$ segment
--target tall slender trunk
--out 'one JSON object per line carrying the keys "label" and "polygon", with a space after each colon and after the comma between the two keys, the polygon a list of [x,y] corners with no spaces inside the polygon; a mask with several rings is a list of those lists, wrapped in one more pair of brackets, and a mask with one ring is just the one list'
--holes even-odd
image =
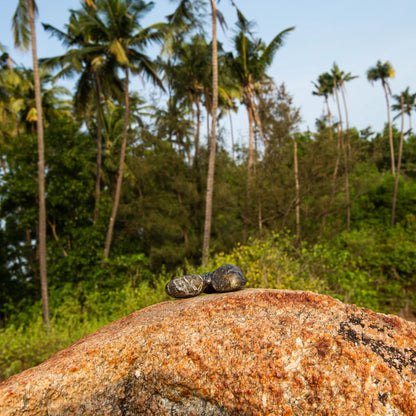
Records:
{"label": "tall slender trunk", "polygon": [[330,109],[328,100],[328,96],[325,96],[325,101],[327,109],[328,117],[328,121],[330,128],[330,137],[331,141],[333,137],[333,127],[331,118],[332,118],[331,112]]}
{"label": "tall slender trunk", "polygon": [[397,197],[399,180],[401,165],[402,154],[404,137],[404,102],[403,95],[400,96],[401,104],[401,133],[399,147],[399,151],[397,165],[397,172],[396,170],[394,189],[393,196],[391,216],[391,222],[390,224],[393,228],[395,220],[395,216]]}
{"label": "tall slender trunk", "polygon": [[345,179],[345,191],[347,210],[347,232],[349,233],[350,232],[351,214],[350,197],[349,186],[349,170],[348,151],[344,136],[343,134],[342,137],[342,142],[341,142],[344,159]]}
{"label": "tall slender trunk", "polygon": [[96,166],[96,171],[95,194],[94,221],[95,224],[98,220],[99,214],[100,192],[101,167],[102,159],[102,133],[101,106],[101,85],[99,76],[97,72],[94,73],[95,80],[95,84],[97,108],[97,143]]}
{"label": "tall slender trunk", "polygon": [[114,201],[108,229],[105,243],[104,252],[104,259],[108,259],[109,255],[112,239],[115,221],[121,196],[121,192],[124,169],[125,155],[127,143],[128,124],[129,116],[129,70],[127,66],[125,68],[125,106],[124,117],[123,136],[121,150],[120,155],[119,168],[116,186]]}
{"label": "tall slender trunk", "polygon": [[295,138],[294,141],[294,165],[295,187],[295,203],[296,225],[296,239],[299,243],[301,237],[300,220],[300,189],[299,182],[298,159],[298,153],[297,142]]}
{"label": "tall slender trunk", "polygon": [[195,140],[195,146],[194,163],[194,167],[198,167],[199,149],[199,145],[201,133],[201,103],[199,95],[198,94],[195,100],[196,108],[196,119]]}
{"label": "tall slender trunk", "polygon": [[[332,176],[331,185],[331,191],[329,199],[327,206],[326,211],[323,216],[322,219],[319,231],[319,236],[321,236],[325,228],[326,220],[329,215],[335,195],[336,178],[338,174],[340,154],[340,142],[339,125],[336,132],[338,132],[337,137],[337,150],[334,169]],[[330,128],[329,135],[330,133],[330,140],[332,143],[333,135],[333,127],[331,118],[332,118],[327,95],[325,97],[325,101],[327,109]]]}
{"label": "tall slender trunk", "polygon": [[350,172],[351,150],[350,135],[348,119],[348,114],[347,103],[345,99],[344,87],[341,85],[341,90],[342,100],[344,101],[345,117],[346,133],[342,135],[343,137],[342,143],[344,147],[343,150],[344,155],[345,171],[345,198],[347,201],[347,232],[350,232],[351,228],[351,210],[350,187]]}
{"label": "tall slender trunk", "polygon": [[254,142],[253,138],[254,134],[253,127],[253,113],[251,107],[247,107],[248,116],[249,124],[249,139],[248,160],[248,164],[247,181],[248,184],[251,180],[254,161]]}
{"label": "tall slender trunk", "polygon": [[[326,209],[326,211],[323,216],[322,219],[319,231],[319,236],[322,236],[325,226],[327,217],[329,216],[335,195],[336,189],[336,180],[338,173],[340,156],[340,152],[339,127],[337,129],[338,134],[337,145],[337,150],[334,169],[332,176],[331,185],[331,191],[328,203]],[[332,136],[332,124],[331,126],[331,138]]]}
{"label": "tall slender trunk", "polygon": [[342,84],[341,87],[341,93],[343,101],[344,108],[345,112],[346,128],[347,132],[349,129],[349,123],[348,112],[345,95],[344,89],[345,90],[344,84]]}
{"label": "tall slender trunk", "polygon": [[389,132],[389,140],[391,159],[391,166],[393,177],[395,174],[395,160],[394,151],[393,136],[391,118],[390,111],[390,107],[388,95],[389,95],[386,84],[383,81],[383,86],[385,94],[386,99],[387,111],[388,122]]}
{"label": "tall slender trunk", "polygon": [[246,195],[245,200],[244,207],[243,226],[242,243],[246,245],[248,232],[249,214],[249,203],[251,195],[252,172],[253,166],[254,155],[253,138],[253,116],[250,105],[246,105],[248,117],[249,131],[249,148],[248,152],[247,173]]}
{"label": "tall slender trunk", "polygon": [[346,150],[346,154],[348,166],[351,160],[351,149],[350,136],[349,127],[348,114],[348,110],[345,95],[345,87],[343,83],[341,87],[341,92],[343,100],[346,122],[346,133],[344,138],[345,140]]}
{"label": "tall slender trunk", "polygon": [[336,96],[337,103],[339,115],[340,125],[340,131],[339,129],[341,147],[343,154],[344,159],[345,179],[345,194],[346,198],[347,218],[347,232],[350,232],[350,207],[349,184],[349,170],[347,152],[343,128],[342,116],[337,84],[334,78],[334,88]]}
{"label": "tall slender trunk", "polygon": [[211,0],[212,18],[212,84],[213,89],[212,110],[212,122],[211,135],[210,150],[208,172],[207,183],[206,202],[205,217],[204,232],[202,256],[203,265],[207,263],[209,251],[212,215],[214,177],[215,167],[216,145],[216,115],[218,104],[218,72],[217,49],[216,22],[217,17],[215,0]]}
{"label": "tall slender trunk", "polygon": [[339,116],[339,122],[341,130],[342,133],[343,131],[343,124],[341,108],[340,103],[338,91],[338,85],[335,79],[335,77],[333,81],[334,85],[334,89],[337,103],[337,105]]}
{"label": "tall slender trunk", "polygon": [[209,141],[211,140],[210,135],[210,113],[207,107],[206,109],[206,119],[207,137],[207,148],[210,149],[211,142]]}
{"label": "tall slender trunk", "polygon": [[233,125],[232,118],[231,109],[229,112],[230,130],[231,136],[232,154],[232,159],[234,163],[235,161],[235,153],[234,136]]}
{"label": "tall slender trunk", "polygon": [[[256,184],[258,183],[258,169],[257,171],[258,163],[257,165],[259,152],[258,147],[258,134],[260,134],[258,130],[254,130],[254,153],[253,174],[252,182]],[[258,221],[259,235],[262,236],[263,228],[262,204],[261,193],[257,185],[254,192],[257,204],[258,216]],[[254,193],[253,192],[253,187],[251,187],[250,194]]]}
{"label": "tall slender trunk", "polygon": [[198,164],[199,153],[200,133],[201,110],[200,107],[200,98],[198,95],[196,98],[196,106],[197,110],[196,115],[196,123],[195,144],[194,166],[197,166]]}
{"label": "tall slender trunk", "polygon": [[46,325],[50,323],[49,300],[48,292],[47,269],[46,222],[45,180],[44,138],[42,109],[39,71],[37,55],[34,10],[33,0],[28,0],[28,8],[30,21],[33,69],[35,97],[37,118],[38,160],[38,176],[39,198],[39,258],[40,270],[41,292],[43,311],[43,320]]}

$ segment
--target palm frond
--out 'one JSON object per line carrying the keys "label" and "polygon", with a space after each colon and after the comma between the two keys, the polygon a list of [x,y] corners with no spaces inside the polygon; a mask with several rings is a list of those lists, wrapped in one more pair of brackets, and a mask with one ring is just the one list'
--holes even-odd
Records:
{"label": "palm frond", "polygon": [[285,40],[289,33],[295,29],[295,27],[289,27],[281,32],[273,38],[271,42],[267,45],[261,55],[259,63],[261,67],[266,68],[271,62],[277,50],[283,45]]}
{"label": "palm frond", "polygon": [[[29,0],[19,0],[17,7],[14,14],[12,18],[12,26],[13,30],[14,42],[15,46],[23,50],[27,50],[29,47],[31,39],[30,27],[29,6]],[[33,1],[34,11],[37,11],[36,3]]]}
{"label": "palm frond", "polygon": [[70,45],[71,43],[71,38],[70,34],[64,32],[51,25],[46,23],[42,23],[42,25],[45,31],[49,33],[50,35],[55,37],[65,45]]}
{"label": "palm frond", "polygon": [[220,24],[221,27],[224,32],[228,27],[224,16],[221,11],[217,9],[216,12],[217,19]]}

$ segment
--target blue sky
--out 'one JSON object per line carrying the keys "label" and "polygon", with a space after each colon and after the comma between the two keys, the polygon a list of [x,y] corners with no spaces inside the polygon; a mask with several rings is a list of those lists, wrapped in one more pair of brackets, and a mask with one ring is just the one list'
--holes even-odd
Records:
{"label": "blue sky", "polygon": [[[393,94],[398,94],[409,85],[411,92],[416,92],[416,0],[293,0],[289,1],[267,0],[235,0],[244,15],[257,23],[255,30],[256,35],[268,42],[280,31],[291,26],[296,26],[295,31],[289,34],[284,47],[278,51],[269,73],[277,84],[284,82],[289,93],[293,96],[295,106],[300,107],[303,122],[299,129],[315,128],[315,119],[323,113],[323,100],[312,95],[313,85],[319,74],[329,70],[335,61],[345,71],[360,77],[347,84],[347,100],[350,116],[350,124],[362,129],[368,126],[377,131],[381,130],[387,117],[384,95],[380,83],[372,85],[366,80],[366,71],[379,60],[389,60],[396,71],[396,77],[390,82]],[[58,41],[45,34],[39,22],[47,22],[61,29],[68,20],[68,8],[79,8],[80,0],[37,0],[39,10],[38,27],[38,57],[52,56],[63,52]],[[30,54],[24,55],[14,50],[11,31],[11,19],[18,0],[0,0],[0,41],[16,61],[30,67]],[[229,30],[225,33],[219,28],[219,37],[230,49],[235,19],[235,13],[228,0],[221,0],[218,5],[226,19]],[[145,24],[161,21],[165,15],[171,12],[175,3],[168,0],[156,0],[155,9],[147,16]],[[238,134],[245,136],[245,115],[240,114],[241,121]],[[141,82],[135,79],[136,88],[141,88]],[[331,102],[332,109],[335,114],[335,103]]]}

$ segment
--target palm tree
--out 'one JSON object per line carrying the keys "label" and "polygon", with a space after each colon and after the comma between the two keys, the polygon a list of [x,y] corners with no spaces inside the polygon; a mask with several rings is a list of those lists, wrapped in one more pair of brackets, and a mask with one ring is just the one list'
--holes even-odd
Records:
{"label": "palm tree", "polygon": [[346,73],[340,69],[336,63],[334,62],[331,72],[337,103],[339,115],[339,134],[341,146],[344,158],[345,180],[345,190],[347,210],[347,232],[350,232],[350,221],[351,213],[349,189],[349,168],[350,150],[350,146],[347,132],[347,138],[344,135],[341,109],[339,99],[338,90],[340,90],[343,99],[346,119],[346,128],[349,129],[348,114],[345,96],[345,82],[357,78],[357,76],[352,76],[351,73]]}
{"label": "palm tree", "polygon": [[44,147],[44,138],[41,94],[36,43],[35,20],[35,16],[37,12],[37,7],[34,0],[19,0],[13,19],[13,26],[15,45],[25,50],[31,45],[32,51],[34,87],[36,106],[36,117],[38,148],[38,175],[39,197],[39,257],[41,288],[41,292],[43,307],[43,319],[45,324],[48,325],[50,321],[46,255],[47,255],[46,238],[46,214],[45,191],[45,170]]}
{"label": "palm tree", "polygon": [[[329,95],[335,95],[335,90],[337,89],[337,85],[335,81],[334,76],[327,72],[319,75],[317,82],[314,85],[316,89],[313,93],[315,95],[324,97],[327,109],[328,117],[330,125],[330,138],[332,141],[333,130],[331,113],[328,100]],[[336,179],[338,174],[340,155],[341,141],[340,126],[338,122],[337,127],[337,149],[334,168],[331,183],[331,190],[327,207],[327,211],[323,214],[319,234],[321,235],[324,229],[326,221],[330,211],[335,196],[336,186]],[[339,104],[337,109],[340,110]]]}
{"label": "palm tree", "polygon": [[182,42],[176,46],[173,58],[174,63],[168,66],[165,71],[169,79],[176,100],[180,103],[187,105],[195,116],[195,121],[194,164],[196,165],[198,160],[200,137],[201,109],[201,103],[204,92],[208,89],[207,85],[211,86],[211,82],[208,78],[210,74],[210,64],[211,56],[210,47],[202,34],[198,34],[191,37],[190,42]]}
{"label": "palm tree", "polygon": [[186,35],[194,29],[198,29],[199,33],[203,33],[201,29],[200,19],[205,15],[204,5],[203,0],[180,0],[178,6],[171,15],[166,16],[168,23],[164,44],[162,48],[162,53],[167,55],[169,60],[171,56],[175,54],[177,46],[183,42]]}
{"label": "palm tree", "polygon": [[394,151],[393,136],[391,119],[390,112],[389,96],[391,96],[391,90],[388,81],[389,78],[393,78],[395,74],[394,69],[388,60],[383,64],[379,59],[375,67],[371,67],[367,72],[367,79],[372,83],[375,81],[380,80],[385,93],[386,102],[387,108],[387,112],[389,132],[389,139],[391,159],[391,166],[392,174],[395,175],[395,160]]}
{"label": "palm tree", "polygon": [[300,189],[299,180],[298,157],[298,147],[296,137],[294,134],[293,141],[293,146],[294,146],[293,150],[294,154],[294,166],[295,188],[295,200],[296,230],[296,240],[299,244],[301,238],[300,215]]}
{"label": "palm tree", "polygon": [[340,90],[343,101],[345,114],[346,124],[347,131],[349,128],[348,112],[345,95],[345,83],[354,79],[358,78],[358,76],[354,76],[350,73],[346,73],[343,71],[341,71],[337,64],[334,62],[333,66],[331,70],[331,74],[335,83],[336,88]]}
{"label": "palm tree", "polygon": [[233,62],[232,55],[223,52],[219,57],[219,82],[218,91],[219,97],[220,117],[224,116],[228,113],[229,118],[232,152],[232,160],[235,161],[235,155],[234,136],[232,118],[232,112],[238,112],[238,107],[237,102],[240,102],[242,98],[242,90],[240,85],[234,77],[233,68]]}
{"label": "palm tree", "polygon": [[[2,128],[9,136],[18,136],[21,132],[30,133],[36,131],[37,114],[34,93],[33,71],[30,69],[16,68],[7,68],[3,70],[0,79],[6,98],[3,102],[3,116],[4,118]],[[57,97],[64,95],[69,95],[69,91],[64,88],[52,85],[52,75],[43,67],[39,67],[39,75],[42,99],[42,109],[44,124],[47,126],[51,120],[62,116],[71,117],[71,112],[70,101]]]}
{"label": "palm tree", "polygon": [[416,105],[416,93],[412,95],[409,91],[409,86],[399,95],[394,95],[393,97],[396,101],[396,103],[392,105],[392,109],[396,111],[398,110],[401,112],[394,118],[401,117],[401,131],[397,164],[397,169],[395,179],[391,216],[391,227],[394,227],[397,196],[400,173],[401,166],[403,145],[404,137],[404,117],[407,113],[409,120],[409,135],[412,129],[411,119],[411,115]]}
{"label": "palm tree", "polygon": [[98,0],[94,3],[97,10],[94,14],[85,15],[82,23],[84,32],[89,35],[95,44],[103,48],[109,60],[114,59],[125,74],[124,87],[124,113],[123,132],[118,173],[113,206],[110,218],[104,249],[104,259],[108,258],[111,245],[115,221],[121,196],[121,190],[123,177],[129,122],[129,83],[130,73],[141,73],[163,89],[163,85],[157,73],[156,67],[152,61],[145,53],[145,48],[149,43],[162,40],[164,25],[156,23],[143,29],[139,24],[139,19],[152,8],[153,3],[146,3],[141,0]]}
{"label": "palm tree", "polygon": [[338,66],[334,63],[330,74],[333,84],[333,92],[335,96],[337,104],[338,111],[339,117],[339,121],[338,125],[341,132],[343,132],[343,122],[338,91],[340,87],[340,84],[343,72],[340,71]]}
{"label": "palm tree", "polygon": [[[197,16],[203,13],[204,5],[200,1],[180,0],[179,4],[173,13],[167,16],[168,23],[162,54],[167,56],[166,62],[161,61],[167,83],[169,96],[168,103],[169,111],[173,110],[172,106],[181,105],[190,109],[195,126],[194,141],[194,154],[193,163],[197,168],[200,140],[201,105],[204,87],[209,77],[211,57],[210,48],[205,39],[205,35],[200,29],[200,22]],[[198,34],[192,36],[189,42],[184,39],[193,29],[199,29]],[[174,112],[181,111],[176,108]]]}
{"label": "palm tree", "polygon": [[394,227],[397,196],[401,164],[403,146],[404,136],[404,123],[405,111],[404,96],[403,93],[400,97],[401,111],[401,133],[399,147],[397,166],[397,171],[396,171],[394,188],[393,195],[392,207],[391,216],[391,221],[390,223],[391,227]]}
{"label": "palm tree", "polygon": [[267,69],[269,68],[278,49],[282,46],[287,35],[294,27],[287,28],[274,37],[271,42],[267,45],[263,41],[252,38],[250,30],[252,23],[247,20],[237,8],[239,33],[234,37],[234,45],[236,52],[233,65],[234,69],[234,73],[242,89],[242,100],[247,110],[250,128],[249,126],[249,168],[252,167],[254,158],[253,149],[253,124],[257,125],[261,135],[261,123],[258,114],[256,102],[260,84],[269,82],[269,78],[266,74]]}
{"label": "palm tree", "polygon": [[207,263],[209,252],[212,215],[213,196],[215,167],[216,149],[216,125],[218,101],[218,66],[217,43],[216,25],[217,17],[217,11],[215,3],[215,0],[210,0],[211,6],[212,28],[212,95],[211,118],[211,134],[208,169],[206,197],[205,214],[202,259],[203,264]]}
{"label": "palm tree", "polygon": [[[0,127],[3,137],[17,137],[23,130],[32,132],[36,130],[36,109],[33,82],[33,71],[15,68],[10,68],[6,66],[2,70],[0,76],[0,96],[1,102],[2,122]],[[27,129],[29,123],[31,129]],[[32,122],[28,122],[30,118]]]}
{"label": "palm tree", "polygon": [[104,46],[93,44],[91,38],[83,29],[83,22],[94,16],[97,10],[95,6],[85,3],[81,10],[72,11],[65,33],[49,24],[43,24],[44,29],[60,40],[69,50],[63,55],[41,60],[43,64],[52,68],[60,66],[61,70],[56,77],[71,76],[75,73],[81,73],[75,91],[75,108],[80,115],[88,114],[87,107],[95,104],[96,110],[97,149],[96,156],[96,170],[94,216],[94,223],[98,222],[101,185],[102,146],[102,113],[101,102],[104,91],[113,96],[118,95],[123,89],[121,82],[116,73],[115,59],[106,59]]}
{"label": "palm tree", "polygon": [[239,31],[234,39],[234,44],[236,55],[233,59],[233,66],[234,74],[240,85],[242,90],[242,101],[246,108],[249,122],[249,144],[248,161],[247,180],[246,203],[243,233],[243,243],[245,242],[247,234],[248,222],[248,201],[249,197],[254,159],[253,132],[253,126],[256,125],[262,137],[262,132],[261,123],[258,114],[256,102],[259,88],[261,84],[269,81],[266,71],[272,63],[277,50],[282,46],[287,35],[294,27],[287,28],[274,37],[271,42],[267,45],[263,41],[254,39],[251,34],[250,30],[252,23],[247,20],[241,12],[237,9],[238,22],[237,26]]}
{"label": "palm tree", "polygon": [[[393,97],[397,102],[390,107],[395,111],[399,111],[399,114],[393,118],[395,119],[402,116],[402,109],[404,112],[408,116],[409,120],[409,134],[412,129],[411,116],[413,111],[416,107],[416,93],[411,94],[408,87],[399,95],[393,95]],[[401,102],[403,98],[403,110]]]}
{"label": "palm tree", "polygon": [[319,76],[317,82],[313,82],[315,89],[312,94],[317,96],[324,97],[325,104],[327,109],[327,114],[328,122],[330,126],[330,133],[332,138],[332,119],[328,97],[334,93],[334,87],[332,78],[329,73],[324,73]]}
{"label": "palm tree", "polygon": [[[203,238],[202,257],[203,264],[207,261],[209,252],[212,214],[214,179],[216,151],[216,128],[217,118],[218,96],[218,50],[216,28],[218,17],[222,21],[222,14],[217,11],[215,0],[210,0],[212,29],[212,41],[211,45],[212,49],[212,101],[205,91],[206,107],[210,109],[211,117],[211,130],[209,146],[209,158],[207,180],[207,185],[205,207],[204,234]],[[180,14],[190,21],[190,16],[185,16],[187,10],[191,10],[193,2],[190,0],[181,0],[178,8],[176,18]],[[182,24],[181,17],[176,20]]]}

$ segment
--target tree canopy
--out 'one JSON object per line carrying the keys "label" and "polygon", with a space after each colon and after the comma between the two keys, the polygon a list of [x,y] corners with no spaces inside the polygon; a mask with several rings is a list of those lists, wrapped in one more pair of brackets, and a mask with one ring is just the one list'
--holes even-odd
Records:
{"label": "tree canopy", "polygon": [[[394,94],[388,82],[395,73],[390,63],[379,61],[364,74],[354,74],[336,64],[321,74],[310,74],[311,91],[324,105],[313,130],[301,131],[302,103],[297,103],[282,79],[273,79],[268,69],[274,60],[280,62],[280,48],[289,48],[294,27],[282,28],[268,43],[253,33],[253,26],[237,8],[234,29],[229,30],[233,43],[229,50],[210,33],[221,14],[216,3],[181,1],[165,21],[142,25],[143,18],[152,6],[152,2],[127,0],[99,0],[80,3],[79,9],[68,12],[68,24],[62,29],[45,22],[44,29],[62,42],[65,51],[61,56],[41,57],[38,71],[14,64],[11,52],[0,47],[0,297],[0,329],[27,324],[38,311],[41,297],[41,200],[45,201],[45,246],[53,323],[76,310],[78,324],[96,318],[100,307],[108,320],[117,316],[115,299],[137,306],[132,298],[163,300],[163,283],[174,274],[202,272],[221,261],[234,262],[249,269],[249,282],[256,287],[307,288],[388,312],[416,314],[415,234],[416,216],[416,137],[411,130],[416,95],[411,86]],[[382,84],[388,115],[383,131],[358,130],[348,116],[346,91],[357,75]],[[33,38],[28,27],[26,9],[32,1],[19,1],[14,19],[16,41],[26,47]],[[44,129],[44,195],[39,194],[39,121]],[[62,78],[71,76],[75,86],[71,92],[60,86]],[[35,98],[35,77],[39,82],[39,110]],[[241,126],[241,112],[249,119],[248,130]],[[212,7],[210,21],[198,8],[206,10]],[[391,109],[397,116],[390,120]]]}

